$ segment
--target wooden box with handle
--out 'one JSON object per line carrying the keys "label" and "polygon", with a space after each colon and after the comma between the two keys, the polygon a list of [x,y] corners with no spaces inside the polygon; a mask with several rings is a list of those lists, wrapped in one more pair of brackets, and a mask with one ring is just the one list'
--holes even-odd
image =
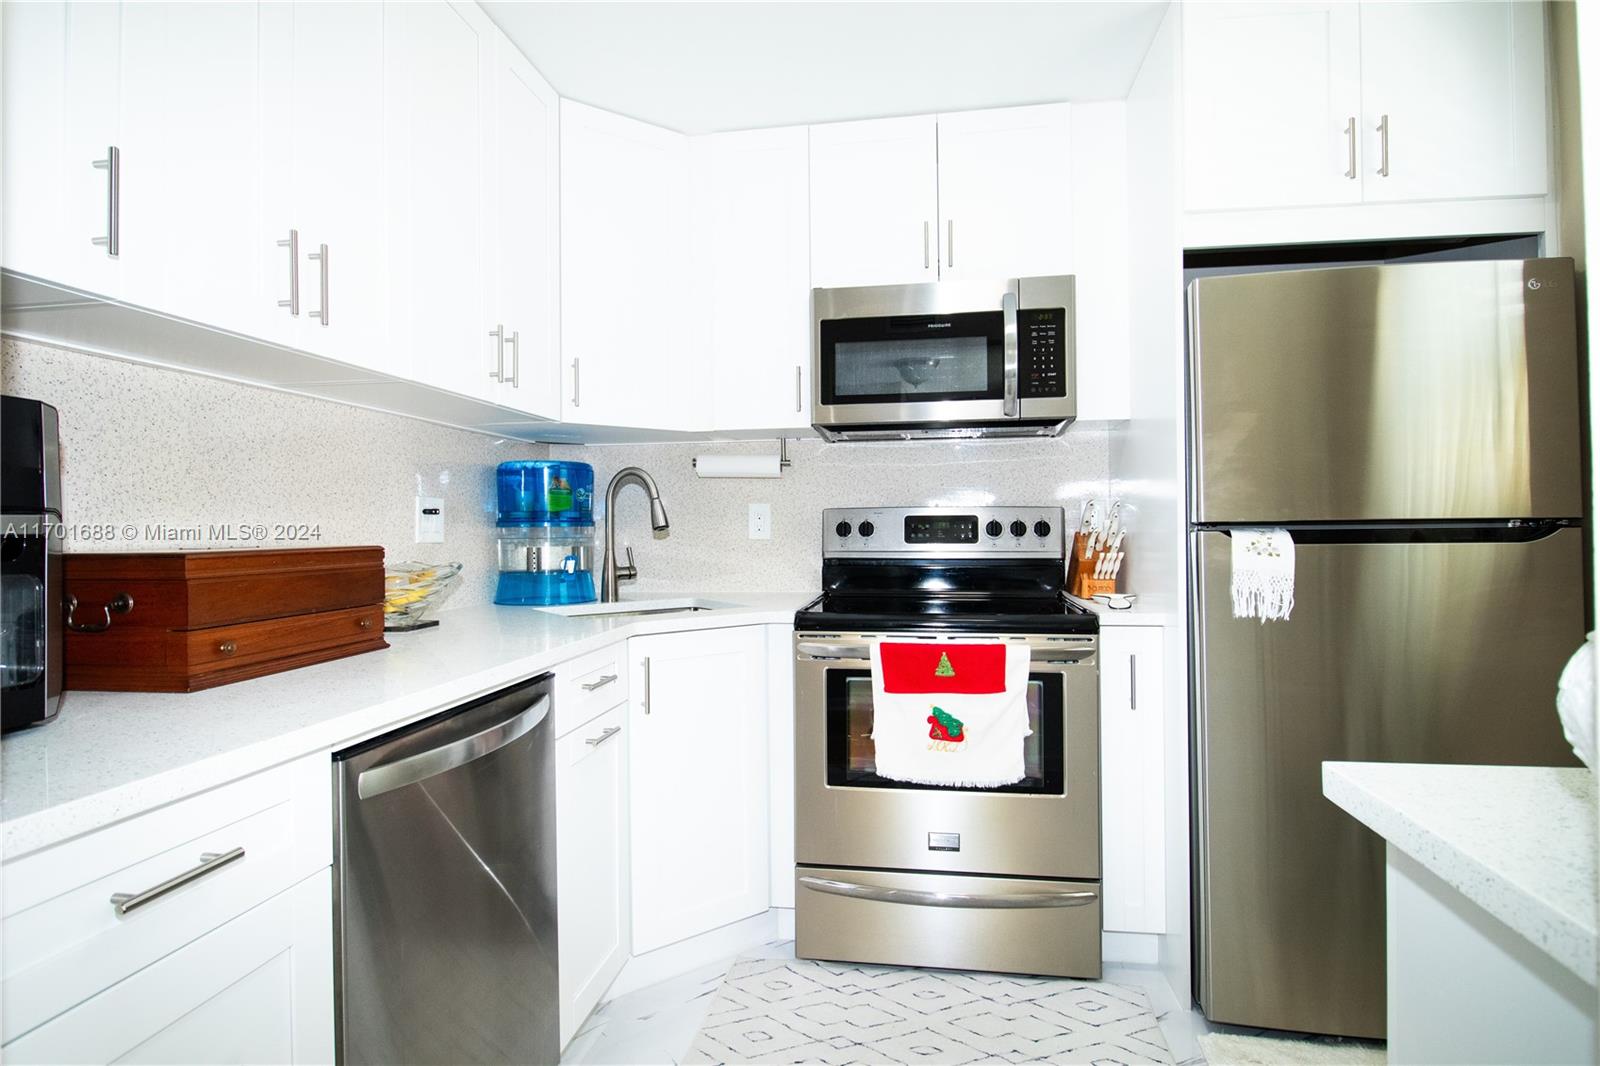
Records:
{"label": "wooden box with handle", "polygon": [[213,551],[68,554],[65,558],[67,606],[65,682],[66,689],[178,692],[195,691],[387,647],[383,634],[384,565],[381,546]]}

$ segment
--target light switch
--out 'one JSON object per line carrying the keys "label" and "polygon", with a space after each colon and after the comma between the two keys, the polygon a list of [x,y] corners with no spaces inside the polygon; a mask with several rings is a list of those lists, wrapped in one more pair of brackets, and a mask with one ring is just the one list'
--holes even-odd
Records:
{"label": "light switch", "polygon": [[415,543],[442,543],[444,538],[443,498],[416,496],[415,501]]}

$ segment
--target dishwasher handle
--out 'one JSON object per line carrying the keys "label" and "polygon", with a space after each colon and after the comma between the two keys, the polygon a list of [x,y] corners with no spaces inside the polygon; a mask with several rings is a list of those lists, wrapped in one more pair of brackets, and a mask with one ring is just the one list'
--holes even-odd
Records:
{"label": "dishwasher handle", "polygon": [[520,713],[474,734],[453,741],[440,747],[406,756],[362,771],[357,778],[357,795],[363,800],[425,780],[486,756],[514,742],[539,726],[548,715],[551,703],[549,696],[541,696]]}

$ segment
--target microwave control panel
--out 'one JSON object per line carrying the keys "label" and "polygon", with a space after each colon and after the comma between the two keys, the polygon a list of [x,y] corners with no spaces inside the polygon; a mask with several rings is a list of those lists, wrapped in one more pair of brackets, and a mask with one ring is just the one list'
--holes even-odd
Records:
{"label": "microwave control panel", "polygon": [[1066,331],[1069,327],[1069,320],[1064,308],[1026,308],[1018,311],[1018,354],[1019,394],[1021,398],[1062,397],[1066,395]]}

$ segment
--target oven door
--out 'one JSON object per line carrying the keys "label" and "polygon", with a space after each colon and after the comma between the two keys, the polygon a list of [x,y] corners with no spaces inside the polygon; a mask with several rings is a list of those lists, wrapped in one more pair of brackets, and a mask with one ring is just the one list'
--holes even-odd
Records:
{"label": "oven door", "polygon": [[1098,752],[1098,681],[1095,637],[1013,637],[1029,643],[1031,659],[1027,704],[1033,733],[1025,743],[1025,778],[1016,784],[990,789],[943,788],[892,781],[877,775],[873,761],[870,643],[885,639],[902,641],[990,639],[969,635],[931,639],[926,635],[826,635],[796,634],[796,860],[805,865],[989,874],[1019,877],[1097,879],[1100,871]]}
{"label": "oven door", "polygon": [[882,425],[995,421],[1019,417],[1018,382],[1017,282],[972,282],[816,290],[814,296],[814,378],[817,392],[812,421],[830,425]]}

